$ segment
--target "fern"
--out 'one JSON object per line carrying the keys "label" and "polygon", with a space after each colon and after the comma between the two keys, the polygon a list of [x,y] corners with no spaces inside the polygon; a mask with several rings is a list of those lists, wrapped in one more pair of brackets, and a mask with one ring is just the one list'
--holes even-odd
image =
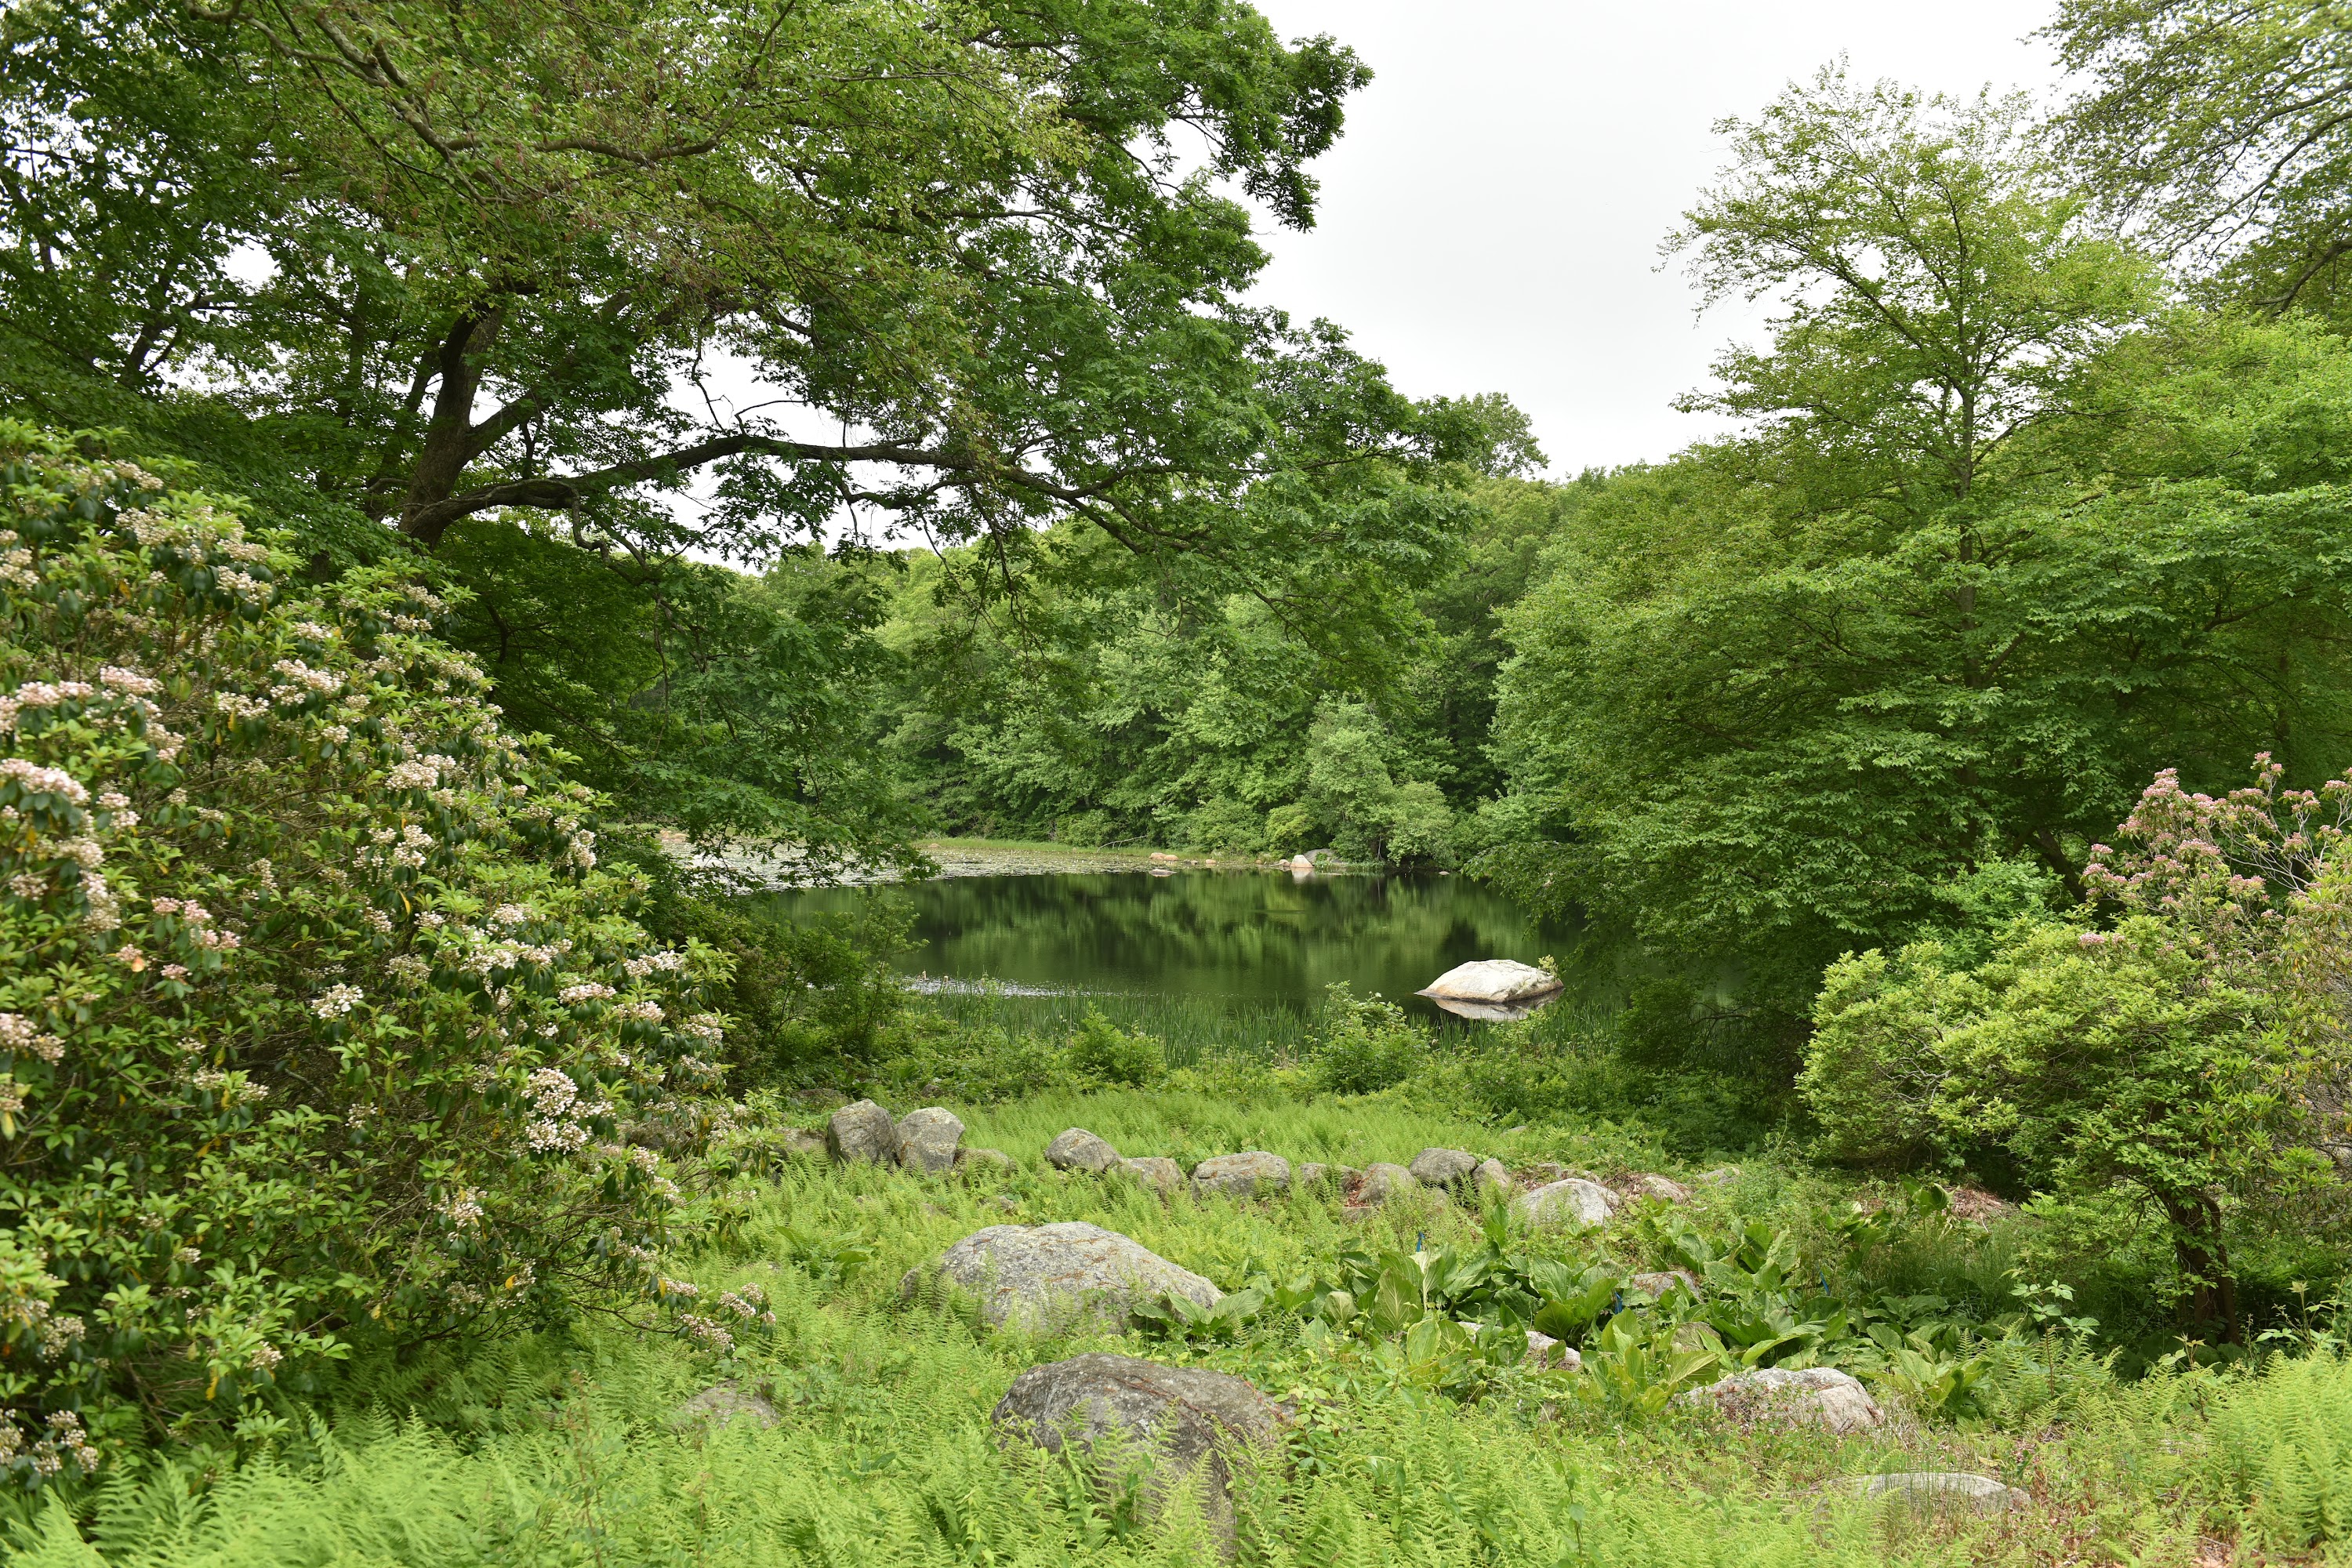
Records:
{"label": "fern", "polygon": [[2352,1539],[2352,1364],[2331,1355],[2274,1362],[2265,1373],[2236,1389],[2221,1402],[2212,1420],[2211,1458],[2220,1482],[2250,1531],[2272,1544],[2295,1549]]}

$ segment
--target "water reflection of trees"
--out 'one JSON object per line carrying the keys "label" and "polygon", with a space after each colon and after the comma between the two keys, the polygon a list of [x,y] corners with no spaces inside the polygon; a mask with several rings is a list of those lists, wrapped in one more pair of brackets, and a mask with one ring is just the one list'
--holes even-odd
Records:
{"label": "water reflection of trees", "polygon": [[[1459,879],[1341,877],[1295,882],[1286,877],[1241,873],[1183,873],[1164,879],[1134,875],[1053,875],[958,878],[896,890],[914,904],[919,948],[908,966],[940,973],[1114,988],[1305,998],[1335,980],[1394,994],[1413,990],[1450,965],[1469,958],[1511,957],[1530,963],[1564,943],[1564,933],[1542,931],[1493,891]],[[859,892],[820,890],[772,896],[780,911],[831,906]]]}

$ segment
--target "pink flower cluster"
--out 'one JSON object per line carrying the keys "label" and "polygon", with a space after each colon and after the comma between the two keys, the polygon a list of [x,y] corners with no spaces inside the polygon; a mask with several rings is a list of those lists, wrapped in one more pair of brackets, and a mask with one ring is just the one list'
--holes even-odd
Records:
{"label": "pink flower cluster", "polygon": [[2118,831],[2125,848],[2095,844],[2083,879],[2093,897],[2113,900],[2133,912],[2180,917],[2217,939],[2224,929],[2276,919],[2278,903],[2311,889],[2328,858],[2343,846],[2352,817],[2352,782],[2333,779],[2315,791],[2281,790],[2284,769],[2265,752],[2255,758],[2254,783],[2220,798],[2183,790],[2175,769],[2161,771]]}

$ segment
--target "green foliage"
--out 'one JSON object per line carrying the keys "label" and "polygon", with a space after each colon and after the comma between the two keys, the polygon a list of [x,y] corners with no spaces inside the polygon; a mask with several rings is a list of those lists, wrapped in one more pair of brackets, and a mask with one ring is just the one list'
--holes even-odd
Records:
{"label": "green foliage", "polygon": [[[2299,778],[2325,777],[2352,749],[2332,647],[2352,612],[2340,471],[2315,431],[2343,418],[2344,344],[2308,329],[2162,314],[2147,266],[2090,225],[2084,198],[2042,161],[2017,103],[1939,101],[1830,79],[1791,92],[1736,134],[1734,164],[1690,217],[1683,238],[1711,296],[1759,290],[1784,302],[1767,348],[1727,354],[1713,406],[1745,421],[1738,438],[1613,478],[1570,513],[1546,580],[1504,614],[1518,658],[1503,675],[1496,745],[1526,805],[1481,864],[1533,907],[1579,905],[1696,979],[1736,961],[1741,1005],[1793,1044],[1822,968],[1845,950],[1957,931],[2031,898],[2077,897],[2091,845],[2160,766],[2206,784],[2267,747]],[[1981,886],[1993,865],[2038,867],[2041,888]]]}
{"label": "green foliage", "polygon": [[2327,107],[2345,91],[2352,68],[2340,15],[2326,4],[2300,3],[2246,7],[2200,0],[2120,3],[2116,0],[2065,0],[2048,29],[2067,68],[2082,74],[2084,89],[2058,121],[2077,166],[2115,210],[2131,212],[2157,242],[2219,299],[2248,301],[2272,311],[2301,307],[2345,320],[2347,190],[2352,187],[2352,138]]}
{"label": "green foliage", "polygon": [[2295,1065],[2267,1001],[2225,978],[2166,921],[2136,915],[2107,933],[2048,922],[2020,923],[1982,967],[1955,972],[1934,942],[1890,957],[1873,952],[1832,966],[1803,1086],[1832,1150],[1851,1157],[1912,1158],[1998,1146],[2014,1158],[2027,1181],[2065,1201],[2095,1201],[2123,1188],[2173,1242],[2185,1288],[2199,1291],[2202,1316],[2227,1316],[2233,1339],[2239,1333],[2227,1254],[2233,1208],[2251,1198],[2258,1203],[2310,1173],[2311,1156],[2284,1141]]}
{"label": "green foliage", "polygon": [[707,948],[663,949],[627,916],[640,888],[598,866],[583,818],[596,803],[502,728],[478,670],[428,636],[436,601],[389,573],[352,573],[327,592],[303,593],[283,550],[243,531],[228,498],[185,492],[26,426],[0,426],[8,551],[5,643],[7,844],[0,963],[0,1210],[11,1268],[5,1397],[19,1412],[100,1416],[131,1398],[160,1417],[246,1410],[273,1388],[303,1388],[354,1339],[463,1333],[609,1291],[651,1290],[664,1234],[695,1212],[653,1157],[614,1140],[713,1074],[726,1020],[705,1004],[700,982],[724,973]]}
{"label": "green foliage", "polygon": [[2276,1361],[2258,1377],[2230,1389],[2219,1401],[2212,1420],[2209,1466],[2233,1514],[2265,1545],[2292,1552],[2352,1540],[2352,1367],[2336,1354]]}
{"label": "green foliage", "polygon": [[1096,1007],[1090,1006],[1066,1047],[1070,1068],[1085,1081],[1097,1085],[1144,1088],[1158,1080],[1167,1069],[1162,1044],[1154,1038],[1120,1030]]}
{"label": "green foliage", "polygon": [[1398,1005],[1378,997],[1356,998],[1343,982],[1328,987],[1309,1064],[1314,1083],[1330,1092],[1358,1094],[1391,1088],[1409,1079],[1422,1067],[1428,1054],[1428,1037]]}

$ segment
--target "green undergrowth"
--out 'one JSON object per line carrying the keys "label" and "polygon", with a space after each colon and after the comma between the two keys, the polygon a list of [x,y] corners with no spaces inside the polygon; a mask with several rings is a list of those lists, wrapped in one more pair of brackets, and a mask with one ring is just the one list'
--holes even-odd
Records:
{"label": "green undergrowth", "polygon": [[[1967,1422],[1940,1419],[1887,1393],[1888,1426],[1852,1438],[1734,1424],[1674,1405],[1643,1413],[1574,1396],[1562,1375],[1503,1364],[1470,1395],[1431,1389],[1381,1344],[1334,1339],[1272,1313],[1230,1340],[987,1331],[966,1301],[899,1282],[956,1239],[989,1224],[1089,1220],[1225,1285],[1330,1268],[1344,1255],[1474,1248],[1494,1222],[1433,1191],[1364,1213],[1315,1193],[1261,1202],[1163,1200],[1129,1181],[1058,1176],[1038,1158],[1055,1132],[1085,1124],[1131,1154],[1201,1155],[1257,1146],[1299,1161],[1403,1160],[1429,1143],[1593,1167],[1692,1173],[1626,1131],[1542,1129],[1507,1135],[1377,1097],[1311,1103],[1133,1090],[1053,1094],[970,1112],[967,1142],[1013,1153],[1018,1173],[977,1183],[795,1162],[772,1178],[741,1230],[690,1271],[701,1300],[757,1284],[777,1318],[722,1348],[590,1318],[483,1347],[442,1346],[352,1366],[333,1394],[248,1428],[238,1447],[116,1455],[97,1481],[13,1500],[0,1552],[13,1568],[545,1564],[1171,1564],[1215,1561],[1212,1537],[1184,1509],[1150,1518],[1071,1461],[995,1442],[988,1413],[1022,1369],[1092,1348],[1233,1371],[1300,1408],[1281,1463],[1240,1487],[1240,1560],[1253,1564],[1641,1565],[2015,1563],[2088,1560],[2190,1564],[2217,1533],[2250,1560],[2345,1538],[2352,1373],[2324,1352],[2253,1377],[2191,1369],[2121,1382],[2102,1357],[2046,1335],[2036,1365]],[[1755,1219],[1811,1247],[1834,1247],[1839,1209],[1822,1180],[1759,1162],[1674,1214],[1711,1234]],[[1977,1470],[2031,1490],[2034,1507],[2003,1521],[1913,1521],[1847,1500],[1837,1483],[1874,1470]],[[1997,1292],[2011,1250],[2001,1226],[1944,1226],[1941,1244],[1870,1249],[1850,1286]],[[680,1404],[721,1381],[773,1402],[776,1426],[680,1425]],[[1639,1216],[1559,1246],[1653,1263],[1660,1228]]]}

